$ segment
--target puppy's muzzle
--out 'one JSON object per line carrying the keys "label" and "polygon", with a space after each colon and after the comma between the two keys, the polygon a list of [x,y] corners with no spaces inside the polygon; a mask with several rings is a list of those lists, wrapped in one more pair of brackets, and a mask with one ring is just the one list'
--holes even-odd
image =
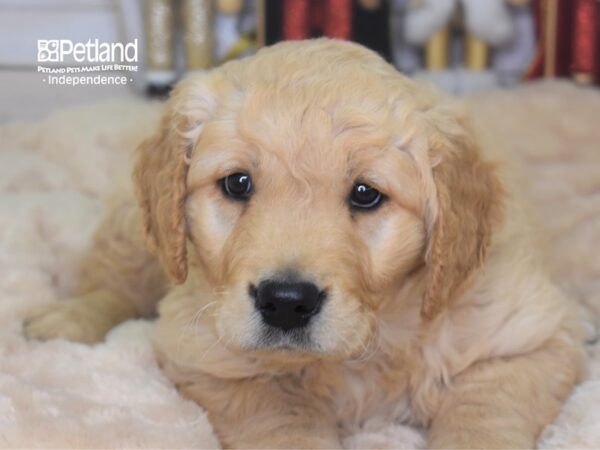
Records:
{"label": "puppy's muzzle", "polygon": [[321,290],[313,283],[302,281],[291,281],[265,280],[260,283],[257,288],[251,288],[251,293],[255,301],[255,307],[260,312],[265,323],[279,329],[286,330],[303,327],[307,325],[312,317],[318,313],[326,296],[326,292]]}

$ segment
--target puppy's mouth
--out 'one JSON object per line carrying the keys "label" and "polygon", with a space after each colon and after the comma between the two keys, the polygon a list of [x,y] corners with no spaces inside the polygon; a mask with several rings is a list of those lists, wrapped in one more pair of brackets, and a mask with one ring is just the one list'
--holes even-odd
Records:
{"label": "puppy's mouth", "polygon": [[284,330],[266,325],[268,326],[264,326],[256,343],[256,349],[281,351],[289,353],[290,352],[312,353],[318,351],[318,347],[311,338],[310,333],[310,327],[300,328],[288,330]]}

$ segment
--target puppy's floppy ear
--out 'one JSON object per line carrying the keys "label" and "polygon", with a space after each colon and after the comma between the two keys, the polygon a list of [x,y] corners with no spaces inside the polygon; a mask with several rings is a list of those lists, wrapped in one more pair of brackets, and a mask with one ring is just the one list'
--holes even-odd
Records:
{"label": "puppy's floppy ear", "polygon": [[181,82],[175,89],[166,105],[166,110],[158,131],[139,146],[134,172],[134,179],[138,201],[142,210],[143,229],[149,248],[157,254],[166,271],[176,283],[185,281],[187,274],[186,244],[187,238],[184,207],[187,194],[187,185],[186,180],[191,153],[205,121],[209,118],[215,104],[214,95],[209,85],[209,75],[203,74]]}
{"label": "puppy's floppy ear", "polygon": [[[485,261],[494,229],[502,221],[503,213],[504,190],[496,174],[494,165],[482,160],[480,151],[472,133],[464,118],[453,116],[451,120],[446,117],[436,124],[437,140],[433,138],[430,150],[430,161],[433,161],[432,176],[437,193],[433,203],[435,209],[431,215],[430,233],[426,261],[429,270],[426,289],[421,310],[422,317],[427,320],[431,320],[456,296],[465,288],[472,276]],[[445,110],[441,115],[461,114],[453,110]]]}

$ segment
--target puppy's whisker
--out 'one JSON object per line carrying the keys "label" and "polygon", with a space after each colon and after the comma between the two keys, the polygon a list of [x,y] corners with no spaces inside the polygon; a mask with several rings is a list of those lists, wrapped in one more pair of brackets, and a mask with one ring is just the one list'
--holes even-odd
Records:
{"label": "puppy's whisker", "polygon": [[223,296],[229,292],[229,290],[225,288],[214,288],[211,292],[212,295],[216,295]]}
{"label": "puppy's whisker", "polygon": [[[365,362],[370,360],[379,352],[380,346],[379,339],[375,336],[376,334],[375,332],[367,341],[363,346],[363,352],[354,360],[360,362]],[[374,348],[373,346],[374,343]]]}
{"label": "puppy's whisker", "polygon": [[380,349],[379,328],[379,320],[375,317],[375,328],[365,343],[364,341],[362,345],[362,350],[361,354],[356,357],[348,360],[354,362],[365,362],[370,360],[378,353]]}
{"label": "puppy's whisker", "polygon": [[222,341],[223,337],[222,334],[217,340],[204,351],[198,360],[198,362],[202,362],[209,352],[213,349]]}
{"label": "puppy's whisker", "polygon": [[192,322],[194,326],[197,325],[202,316],[207,309],[213,306],[219,305],[219,301],[212,301],[207,304],[203,307],[199,309],[193,317]]}
{"label": "puppy's whisker", "polygon": [[[181,330],[179,331],[176,346],[178,352],[180,352],[183,340],[189,336],[190,327],[196,337],[199,322],[206,311],[210,308],[219,304],[219,301],[212,301],[198,309],[192,316],[191,318],[186,320]],[[184,312],[181,313],[183,316]]]}
{"label": "puppy's whisker", "polygon": [[343,347],[344,352],[346,351],[350,351],[352,347],[351,346],[348,339],[339,333],[335,326],[331,328],[331,329],[338,339],[343,346],[344,348]]}
{"label": "puppy's whisker", "polygon": [[214,301],[205,305],[201,308],[194,314],[190,320],[188,320],[186,325],[182,331],[185,332],[189,331],[190,326],[194,331],[196,330],[200,320],[205,312],[212,306],[215,306],[220,302]]}

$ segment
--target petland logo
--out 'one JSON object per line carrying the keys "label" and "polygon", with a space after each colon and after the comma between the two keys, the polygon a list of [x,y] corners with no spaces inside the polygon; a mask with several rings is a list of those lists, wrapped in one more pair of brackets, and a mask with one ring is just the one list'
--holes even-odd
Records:
{"label": "petland logo", "polygon": [[[91,84],[110,85],[122,85],[134,80],[122,75],[116,76],[99,74],[109,72],[137,72],[138,66],[130,63],[138,63],[138,38],[129,43],[101,42],[97,39],[90,39],[86,42],[74,42],[68,39],[57,39],[53,40],[37,40],[37,63],[50,63],[49,66],[38,65],[38,72],[49,75],[42,80],[48,84],[67,85],[87,85]],[[97,72],[95,76],[77,74]],[[73,64],[73,66],[59,66],[65,64]],[[87,65],[80,65],[80,63],[87,63]]]}
{"label": "petland logo", "polygon": [[73,43],[73,41],[65,39],[58,40],[37,40],[38,58],[38,62],[64,62],[69,57],[78,62],[99,63],[130,63],[138,61],[138,39],[126,44],[120,43],[111,43],[101,42],[97,39],[93,40],[89,39],[86,43],[81,42]]}

